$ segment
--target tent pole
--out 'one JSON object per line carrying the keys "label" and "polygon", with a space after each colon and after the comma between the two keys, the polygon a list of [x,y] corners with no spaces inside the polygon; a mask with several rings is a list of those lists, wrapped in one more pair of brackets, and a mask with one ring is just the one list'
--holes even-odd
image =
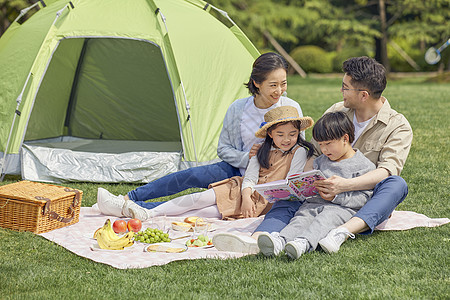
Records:
{"label": "tent pole", "polygon": [[[21,92],[16,100],[17,104],[15,113],[8,138],[4,154],[2,158],[1,164],[0,167],[1,180],[3,180],[4,176],[3,172],[5,168],[4,166],[6,161],[6,157],[13,130],[17,115],[21,116],[20,115],[19,107],[22,101],[23,94],[27,86],[32,73],[30,72],[26,80],[23,88]],[[44,3],[40,1],[38,2],[37,2],[33,5],[21,11],[20,15],[18,16],[14,22],[18,20],[31,9],[40,3],[42,4]],[[52,25],[56,25],[55,24],[61,15],[64,10],[69,7],[69,3],[56,13],[56,16],[52,24]]]}
{"label": "tent pole", "polygon": [[30,72],[28,75],[22,90],[18,97],[17,96],[16,103],[17,103],[14,115],[13,122],[12,122],[5,149],[0,168],[0,173],[2,176],[0,181],[3,181],[4,175],[3,170],[4,172],[5,166],[6,158],[8,151],[9,146],[11,139],[14,126],[16,121],[16,116],[20,116],[21,112],[19,111],[19,107],[22,101],[23,94],[27,86],[32,73]]}
{"label": "tent pole", "polygon": [[194,153],[196,162],[196,166],[198,166],[198,160],[196,150],[195,142],[194,137],[191,120],[190,115],[190,106],[187,100],[187,99],[184,86],[182,81],[180,80],[183,93],[185,101],[186,111],[187,109],[188,116],[187,120],[189,121],[190,128],[192,141],[193,143]]}
{"label": "tent pole", "polygon": [[[192,142],[193,144],[196,166],[198,166],[198,158],[197,156],[195,142],[194,137],[191,120],[190,119],[190,106],[187,100],[185,89],[182,81],[181,76],[177,69],[178,74],[179,74],[180,82],[182,89],[185,102],[185,106],[188,116],[187,121],[189,121]],[[168,27],[167,26],[165,17],[159,8],[155,11],[155,14],[159,14],[162,20],[166,30],[167,36],[170,42]],[[175,60],[175,56],[173,54],[173,56]],[[182,132],[181,135],[182,137]]]}
{"label": "tent pole", "polygon": [[65,118],[64,126],[66,126],[68,130],[68,135],[71,136],[71,131],[70,124],[72,111],[75,105],[75,92],[77,88],[82,65],[84,60],[85,55],[88,41],[90,40],[89,38],[85,38],[81,52],[79,57],[78,60],[77,66],[72,84],[70,95]]}
{"label": "tent pole", "polygon": [[11,126],[10,131],[6,145],[3,157],[2,158],[0,169],[0,173],[2,176],[1,180],[0,181],[3,181],[4,174],[3,172],[5,168],[6,157],[7,155],[12,133],[16,119],[16,118],[19,114],[20,113],[18,109],[20,104],[21,103],[18,103],[15,111],[13,121]]}
{"label": "tent pole", "polygon": [[28,13],[28,11],[29,11],[40,4],[40,2],[37,2],[32,5],[28,7],[21,10],[19,15],[17,17],[13,22],[14,23],[21,19],[24,15]]}
{"label": "tent pole", "polygon": [[215,6],[208,3],[209,4],[207,7],[206,5],[204,10],[206,10],[209,6],[215,10],[222,15],[231,22],[233,26],[237,26],[236,24],[231,18],[226,11],[220,9],[216,7]]}
{"label": "tent pole", "polygon": [[4,176],[6,173],[4,174],[3,172],[5,168],[6,157],[7,155],[12,133],[16,119],[17,116],[19,112],[18,108],[19,108],[20,103],[18,101],[14,115],[13,121],[11,125],[10,132],[8,136],[8,137],[5,149],[2,159],[0,167],[0,171],[1,177],[0,181],[3,181]]}

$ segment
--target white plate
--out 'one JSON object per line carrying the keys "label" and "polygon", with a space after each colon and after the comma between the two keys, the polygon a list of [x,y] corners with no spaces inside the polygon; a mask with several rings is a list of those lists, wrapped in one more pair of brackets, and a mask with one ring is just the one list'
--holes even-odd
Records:
{"label": "white plate", "polygon": [[[210,232],[214,231],[218,229],[218,226],[215,224],[210,223],[209,225],[208,232]],[[192,225],[189,229],[185,230],[180,230],[174,229],[172,226],[171,229],[175,231],[189,232],[193,232],[193,230]]]}
{"label": "white plate", "polygon": [[133,241],[136,243],[134,244],[145,246],[157,244],[168,244],[172,242],[164,242],[152,243],[148,243],[137,241]]}
{"label": "white plate", "polygon": [[214,245],[208,245],[200,247],[196,246],[198,247],[194,246],[185,246],[189,249],[201,249],[214,247]]}
{"label": "white plate", "polygon": [[[172,253],[178,253],[185,252],[188,248],[185,244],[173,242],[168,243],[166,242],[164,243],[159,243],[149,244],[144,247],[144,252],[153,252]],[[167,252],[168,249],[175,249],[173,248],[178,248],[183,249],[182,251],[178,252]],[[148,250],[149,246],[150,248],[151,246],[155,247],[156,246],[160,246],[159,249],[155,250]]]}

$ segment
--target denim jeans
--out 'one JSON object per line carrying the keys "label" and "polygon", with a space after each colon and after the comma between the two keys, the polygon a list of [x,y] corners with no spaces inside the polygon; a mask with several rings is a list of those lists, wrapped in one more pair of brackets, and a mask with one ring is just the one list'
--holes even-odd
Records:
{"label": "denim jeans", "polygon": [[190,188],[207,188],[209,184],[236,176],[241,176],[239,169],[238,169],[223,161],[217,163],[191,168],[173,173],[167,175],[138,188],[128,193],[129,198],[134,201],[139,205],[145,208],[150,209],[155,207],[165,202],[144,202],[147,200],[175,194]]}
{"label": "denim jeans", "polygon": [[282,200],[273,204],[270,210],[265,216],[262,222],[255,230],[255,233],[259,231],[272,233],[273,232],[280,232],[288,224],[295,214],[303,202],[295,201]]}
{"label": "denim jeans", "polygon": [[389,176],[380,182],[375,186],[372,198],[354,215],[360,218],[368,225],[370,229],[362,234],[372,233],[375,227],[387,219],[394,210],[406,197],[408,193],[408,186],[404,179],[398,176]]}
{"label": "denim jeans", "polygon": [[[361,218],[371,228],[362,234],[372,233],[375,227],[388,218],[395,208],[404,200],[408,193],[408,188],[404,179],[398,176],[389,176],[380,182],[375,186],[372,198],[353,216]],[[270,211],[266,214],[264,219],[260,225],[256,228],[255,232],[259,231],[270,232],[280,232],[290,221],[300,206],[302,202],[294,201],[279,201],[273,205]]]}

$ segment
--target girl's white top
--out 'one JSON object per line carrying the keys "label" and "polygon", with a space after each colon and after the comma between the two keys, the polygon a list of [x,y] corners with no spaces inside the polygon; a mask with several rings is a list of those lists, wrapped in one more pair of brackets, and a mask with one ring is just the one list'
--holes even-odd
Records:
{"label": "girl's white top", "polygon": [[[252,192],[254,191],[253,186],[257,184],[259,179],[259,175],[260,165],[258,160],[256,156],[253,156],[250,160],[249,164],[245,173],[244,179],[242,185],[242,190],[248,187],[252,187]],[[303,170],[307,160],[307,153],[306,149],[302,147],[298,147],[295,153],[291,162],[290,168],[286,177],[290,176],[290,175],[299,173],[303,172]],[[278,150],[272,146],[271,151]],[[284,151],[279,149],[278,149],[279,151]]]}

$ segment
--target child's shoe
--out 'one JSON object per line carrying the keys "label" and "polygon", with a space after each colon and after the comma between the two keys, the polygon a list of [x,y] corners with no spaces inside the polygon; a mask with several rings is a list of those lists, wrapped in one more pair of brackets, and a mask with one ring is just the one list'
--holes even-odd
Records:
{"label": "child's shoe", "polygon": [[321,239],[319,242],[319,244],[324,251],[328,253],[336,253],[339,251],[340,247],[345,240],[349,237],[353,239],[356,236],[353,234],[347,229],[343,227],[339,227],[330,231],[325,238]]}
{"label": "child's shoe", "polygon": [[285,241],[280,236],[278,232],[271,233],[263,232],[258,237],[258,241],[257,241],[260,252],[264,254],[266,256],[275,256],[279,254],[284,248]]}
{"label": "child's shoe", "polygon": [[256,239],[249,236],[230,233],[218,233],[212,238],[212,242],[214,246],[217,250],[222,251],[234,252],[255,254],[259,253],[259,250]]}
{"label": "child's shoe", "polygon": [[303,254],[310,248],[309,243],[306,239],[302,239],[300,238],[293,241],[287,243],[285,247],[285,251],[288,256],[293,259],[298,259]]}

